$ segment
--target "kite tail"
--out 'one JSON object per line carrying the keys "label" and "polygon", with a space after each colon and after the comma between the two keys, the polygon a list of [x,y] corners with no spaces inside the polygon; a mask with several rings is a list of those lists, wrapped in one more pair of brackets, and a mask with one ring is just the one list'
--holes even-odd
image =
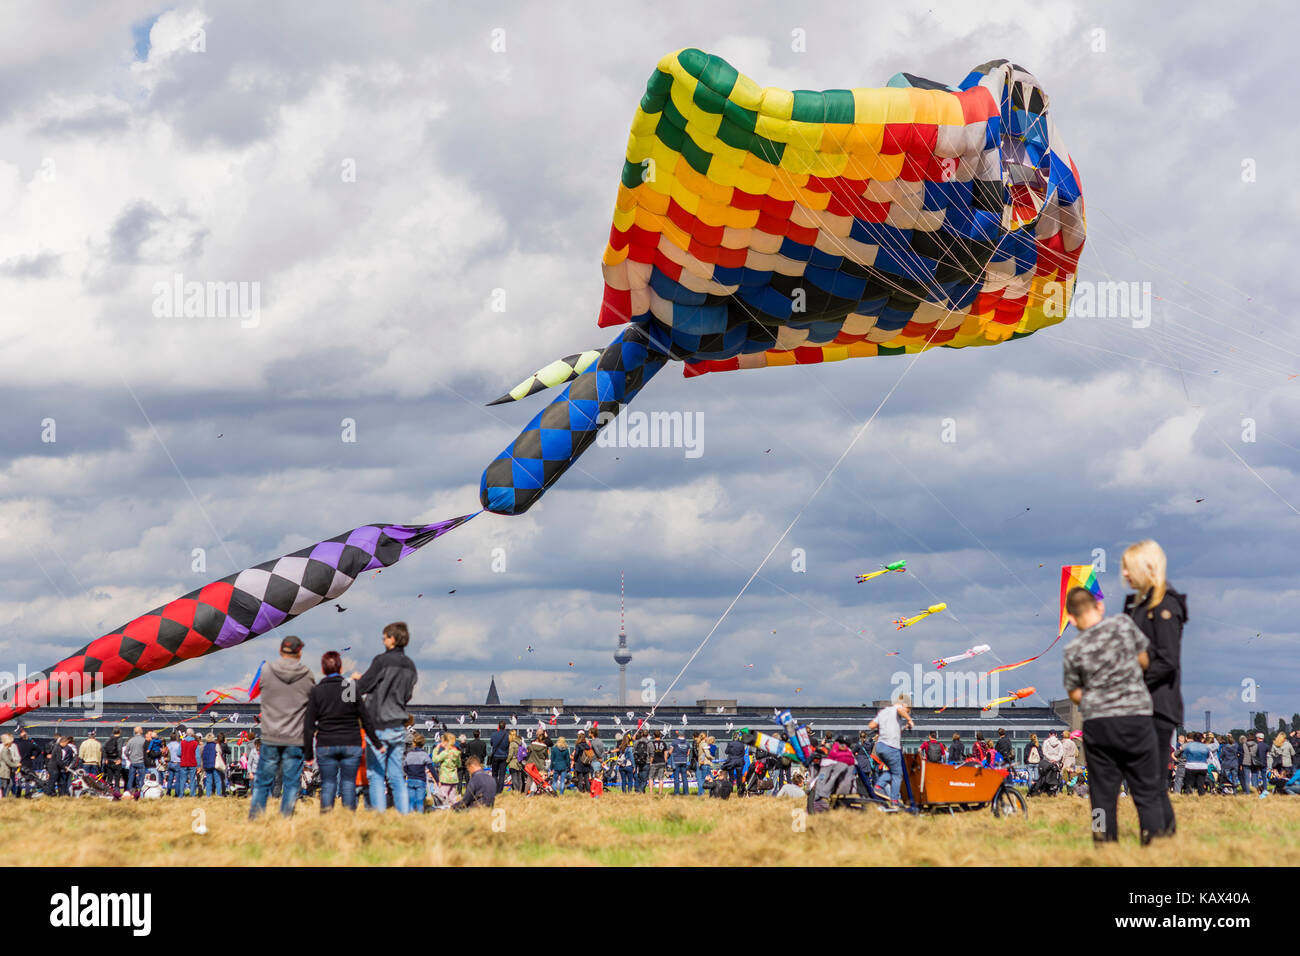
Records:
{"label": "kite tail", "polygon": [[48,704],[62,705],[74,699],[175,664],[245,642],[275,628],[306,611],[343,594],[363,572],[389,567],[438,537],[472,519],[478,512],[427,525],[365,525],[293,553],[222,578],[137,618],[94,641],[64,660],[16,685],[0,689],[0,723]]}
{"label": "kite tail", "polygon": [[484,509],[499,514],[516,515],[525,513],[592,443],[603,426],[612,421],[668,359],[667,352],[652,341],[643,326],[633,325],[624,330],[601,354],[595,368],[580,375],[524,428],[514,441],[483,471],[479,497]]}

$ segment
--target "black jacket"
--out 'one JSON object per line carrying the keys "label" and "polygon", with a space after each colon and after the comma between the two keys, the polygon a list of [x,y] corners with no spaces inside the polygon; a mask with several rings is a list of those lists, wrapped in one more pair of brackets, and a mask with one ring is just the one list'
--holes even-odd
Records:
{"label": "black jacket", "polygon": [[733,740],[727,743],[724,753],[725,756],[724,765],[724,769],[731,770],[743,768],[745,753],[745,746],[740,740]]}
{"label": "black jacket", "polygon": [[469,757],[476,756],[482,765],[487,766],[487,743],[480,738],[471,738],[461,748],[464,760],[467,761]]}
{"label": "black jacket", "polygon": [[33,770],[37,754],[41,752],[41,749],[34,740],[29,737],[17,737],[15,742],[20,754],[21,767],[25,770]]}
{"label": "black jacket", "polygon": [[948,744],[948,759],[954,763],[960,763],[964,761],[966,753],[964,744],[960,741],[956,741]]}
{"label": "black jacket", "polygon": [[1149,651],[1149,666],[1144,675],[1146,685],[1151,695],[1154,715],[1179,726],[1184,720],[1184,711],[1181,690],[1181,643],[1183,628],[1188,618],[1186,597],[1169,587],[1163,599],[1155,608],[1149,609],[1143,603],[1139,605],[1137,595],[1127,595],[1124,610],[1151,643]]}
{"label": "black jacket", "polygon": [[358,683],[358,690],[366,699],[366,707],[377,729],[386,729],[403,726],[408,718],[407,706],[418,678],[417,669],[401,648],[394,648],[375,657],[369,668]]}
{"label": "black jacket", "polygon": [[314,686],[309,694],[304,719],[304,760],[314,760],[313,739],[316,746],[361,746],[360,730],[363,726],[370,741],[377,741],[374,726],[369,713],[361,703],[355,684],[350,689],[351,700],[344,700],[345,692],[351,683],[341,679],[339,675],[328,675]]}
{"label": "black jacket", "polygon": [[103,743],[103,758],[106,763],[121,758],[121,739],[120,735],[112,735]]}

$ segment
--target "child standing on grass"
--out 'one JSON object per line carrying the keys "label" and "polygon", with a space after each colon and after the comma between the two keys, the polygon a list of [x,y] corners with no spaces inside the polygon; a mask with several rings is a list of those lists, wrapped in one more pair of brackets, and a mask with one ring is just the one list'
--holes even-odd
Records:
{"label": "child standing on grass", "polygon": [[433,766],[433,760],[424,748],[426,738],[418,731],[413,734],[410,745],[405,751],[403,765],[409,810],[412,813],[425,813],[428,775]]}
{"label": "child standing on grass", "polygon": [[437,766],[437,785],[445,805],[449,805],[455,798],[462,765],[462,754],[457,745],[455,734],[445,732],[441,735],[439,745],[432,756],[432,760]]}
{"label": "child standing on grass", "polygon": [[1083,719],[1083,742],[1088,759],[1093,840],[1098,843],[1118,841],[1117,808],[1120,784],[1125,781],[1139,815],[1142,845],[1147,845],[1155,836],[1165,836],[1161,798],[1162,782],[1156,754],[1151,698],[1142,675],[1148,664],[1149,641],[1127,616],[1104,617],[1104,606],[1088,589],[1075,587],[1067,594],[1066,611],[1079,633],[1064,649],[1064,684],[1071,700],[1081,708]]}

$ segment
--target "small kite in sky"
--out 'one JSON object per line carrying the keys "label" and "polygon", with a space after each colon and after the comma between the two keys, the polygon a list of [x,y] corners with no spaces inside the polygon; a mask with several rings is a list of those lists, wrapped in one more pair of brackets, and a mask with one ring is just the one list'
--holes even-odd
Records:
{"label": "small kite in sky", "polygon": [[960,654],[949,657],[933,660],[932,662],[939,670],[943,668],[959,661],[973,658],[988,652],[991,648],[986,644],[979,644]]}
{"label": "small kite in sky", "polygon": [[884,565],[878,570],[857,575],[857,583],[864,583],[882,575],[892,572],[906,572],[906,560],[899,560],[894,562]]}
{"label": "small kite in sky", "polygon": [[893,623],[900,629],[913,625],[927,617],[940,612],[944,611],[947,607],[946,603],[939,603],[931,605],[920,613],[912,617],[895,619]]}
{"label": "small kite in sky", "polygon": [[1032,687],[1027,687],[1014,691],[1012,694],[994,699],[984,706],[983,710],[987,711],[1003,703],[1007,703],[1028,697],[1036,693],[1036,688]]}

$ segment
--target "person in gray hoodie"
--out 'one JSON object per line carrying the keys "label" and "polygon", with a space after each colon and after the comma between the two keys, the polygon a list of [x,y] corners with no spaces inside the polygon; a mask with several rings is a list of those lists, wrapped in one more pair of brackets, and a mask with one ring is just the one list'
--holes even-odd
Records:
{"label": "person in gray hoodie", "polygon": [[256,819],[264,813],[277,773],[282,774],[281,815],[292,818],[299,791],[304,758],[303,743],[304,718],[314,681],[310,671],[301,661],[303,643],[297,636],[286,636],[280,643],[280,657],[264,669],[262,677],[261,754],[250,798],[249,820]]}
{"label": "person in gray hoodie", "polygon": [[146,742],[143,727],[136,727],[132,738],[126,742],[123,748],[123,765],[127,768],[128,774],[127,790],[134,791],[142,787],[146,768]]}

